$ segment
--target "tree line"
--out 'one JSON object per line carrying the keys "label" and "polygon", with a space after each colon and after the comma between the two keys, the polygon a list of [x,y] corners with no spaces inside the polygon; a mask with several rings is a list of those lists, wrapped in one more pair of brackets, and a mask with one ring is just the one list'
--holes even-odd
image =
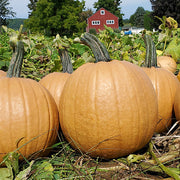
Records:
{"label": "tree line", "polygon": [[[71,36],[75,33],[81,33],[85,31],[86,27],[86,19],[94,13],[92,9],[87,9],[85,6],[85,1],[75,0],[29,0],[28,6],[29,10],[28,19],[23,20],[25,28],[32,32],[42,32],[48,35],[54,35],[59,34],[64,35]],[[125,23],[129,23],[133,26],[139,27],[143,27],[149,30],[156,28],[157,30],[159,23],[160,25],[159,19],[155,17],[157,16],[161,18],[164,16],[168,17],[172,17],[180,24],[180,0],[150,0],[152,7],[152,12],[144,10],[144,7],[138,7],[135,13],[131,15],[129,19],[123,20],[123,14],[121,10],[121,0],[99,0],[93,4],[95,11],[97,11],[102,7],[109,11],[115,15],[119,17],[119,26],[123,26]],[[9,6],[9,0],[0,0],[0,25],[6,25],[10,22],[12,25],[12,21],[7,20],[9,16],[13,17],[16,15]]]}

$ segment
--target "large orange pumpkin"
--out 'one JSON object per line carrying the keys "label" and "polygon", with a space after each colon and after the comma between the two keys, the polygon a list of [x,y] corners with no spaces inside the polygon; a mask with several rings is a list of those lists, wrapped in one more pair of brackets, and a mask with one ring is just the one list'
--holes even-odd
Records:
{"label": "large orange pumpkin", "polygon": [[[98,62],[98,57],[100,60],[102,56],[99,54],[96,58],[97,63],[87,63],[78,68],[67,80],[63,89],[60,101],[59,111],[60,119],[60,124],[65,137],[73,147],[94,157],[98,156],[106,159],[115,158],[129,154],[142,148],[149,142],[154,132],[157,121],[157,97],[151,82],[149,78],[140,67],[129,62],[123,61],[113,60],[109,62]],[[87,40],[91,38],[91,34],[86,33],[83,38]],[[96,56],[99,52],[96,47],[97,43],[93,43],[92,47],[96,48]],[[108,59],[106,55],[102,59],[106,60]]]}
{"label": "large orange pumpkin", "polygon": [[73,71],[72,63],[67,51],[66,50],[62,50],[61,53],[61,57],[63,68],[63,72],[54,72],[49,74],[42,78],[39,82],[41,84],[50,92],[54,99],[57,105],[58,108],[59,106],[59,101],[61,94],[62,91],[65,83],[67,79],[68,79],[70,75]]}
{"label": "large orange pumpkin", "polygon": [[0,78],[0,143],[0,163],[6,154],[12,151],[20,152],[23,156],[27,158],[34,153],[38,153],[43,154],[47,147],[52,145],[56,141],[57,137],[57,133],[59,126],[58,112],[56,104],[53,98],[47,90],[40,84],[34,80],[15,77],[20,72],[23,56],[23,43],[20,41],[17,46],[17,52],[18,56],[12,58],[10,66],[8,70],[7,77]]}
{"label": "large orange pumpkin", "polygon": [[180,83],[179,86],[175,96],[174,110],[177,122],[178,121],[180,121]]}
{"label": "large orange pumpkin", "polygon": [[149,77],[151,80],[156,92],[158,100],[158,112],[159,120],[155,131],[158,133],[161,133],[168,130],[171,125],[172,121],[172,114],[174,103],[174,97],[179,83],[177,77],[171,72],[163,68],[161,68],[157,67],[156,50],[151,38],[149,35],[145,35],[145,42],[150,44],[152,45],[147,46],[146,52],[147,50],[146,63],[146,67],[143,67],[143,69]]}

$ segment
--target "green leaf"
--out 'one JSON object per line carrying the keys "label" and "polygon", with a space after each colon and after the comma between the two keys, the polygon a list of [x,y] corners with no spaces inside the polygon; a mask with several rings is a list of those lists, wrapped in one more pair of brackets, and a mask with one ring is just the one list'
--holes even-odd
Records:
{"label": "green leaf", "polygon": [[34,178],[37,180],[40,180],[45,179],[49,180],[53,179],[53,173],[54,169],[51,163],[47,161],[44,161],[43,163],[38,166],[36,172],[33,177]]}
{"label": "green leaf", "polygon": [[0,168],[0,180],[13,180],[13,175],[12,170],[11,170],[8,168]]}
{"label": "green leaf", "polygon": [[8,153],[5,157],[4,155],[3,161],[6,165],[9,170],[12,171],[13,170],[15,175],[17,175],[19,171],[19,154],[16,152],[12,152]]}

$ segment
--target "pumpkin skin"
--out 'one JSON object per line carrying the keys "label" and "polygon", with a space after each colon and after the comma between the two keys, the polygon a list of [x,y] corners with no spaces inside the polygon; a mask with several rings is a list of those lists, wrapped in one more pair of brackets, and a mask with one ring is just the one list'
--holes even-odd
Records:
{"label": "pumpkin skin", "polygon": [[176,92],[175,98],[174,109],[175,114],[177,122],[178,121],[180,121],[180,83],[179,86]]}
{"label": "pumpkin skin", "polygon": [[178,80],[180,81],[180,70],[177,75]]}
{"label": "pumpkin skin", "polygon": [[[26,143],[19,151],[27,158],[33,153],[38,152],[37,155],[42,155],[46,152],[42,152],[48,147],[55,143],[57,137],[57,133],[59,126],[58,112],[56,104],[54,100],[48,91],[44,87],[34,80],[14,77],[10,78],[4,77],[6,78],[0,78],[0,115],[1,113],[0,120],[0,163],[4,155],[15,150],[20,147]],[[31,142],[27,143],[29,140]]]}
{"label": "pumpkin skin", "polygon": [[0,71],[0,77],[5,77],[6,76],[6,72],[5,72],[1,70]]}
{"label": "pumpkin skin", "polygon": [[54,99],[57,105],[58,108],[59,106],[59,101],[64,85],[66,81],[69,78],[70,74],[68,73],[55,72],[51,73],[42,78],[39,82],[41,84],[50,92]]}
{"label": "pumpkin skin", "polygon": [[61,128],[65,137],[71,144],[75,148],[85,153],[89,153],[93,157],[99,157],[107,159],[115,158],[126,155],[142,148],[149,142],[154,132],[157,121],[157,97],[151,82],[147,75],[143,71],[141,68],[134,64],[124,61],[112,60],[114,61],[109,62],[87,63],[78,68],[67,80],[63,89],[60,101],[59,112]]}
{"label": "pumpkin skin", "polygon": [[172,71],[170,72],[175,73],[177,68],[177,65],[174,59],[168,56],[158,56],[157,59],[157,64],[158,66],[166,69],[167,70]]}
{"label": "pumpkin skin", "polygon": [[174,103],[174,99],[177,88],[179,83],[177,77],[171,72],[165,69],[161,68],[152,67],[150,68],[143,68],[143,69],[149,77],[155,89],[157,95],[158,101],[158,113],[159,119],[155,132],[160,133],[167,131],[171,125],[172,121],[172,114]]}

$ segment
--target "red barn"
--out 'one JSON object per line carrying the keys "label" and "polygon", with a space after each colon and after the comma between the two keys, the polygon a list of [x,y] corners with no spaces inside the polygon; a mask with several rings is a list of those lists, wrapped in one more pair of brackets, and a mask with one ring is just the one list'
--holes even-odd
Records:
{"label": "red barn", "polygon": [[100,30],[98,29],[103,30],[105,29],[104,26],[105,25],[112,28],[113,29],[119,29],[119,24],[118,17],[106,10],[107,9],[102,8],[100,9],[95,13],[87,19],[87,26],[86,30],[88,33],[90,29],[96,29],[96,33],[97,32]]}

